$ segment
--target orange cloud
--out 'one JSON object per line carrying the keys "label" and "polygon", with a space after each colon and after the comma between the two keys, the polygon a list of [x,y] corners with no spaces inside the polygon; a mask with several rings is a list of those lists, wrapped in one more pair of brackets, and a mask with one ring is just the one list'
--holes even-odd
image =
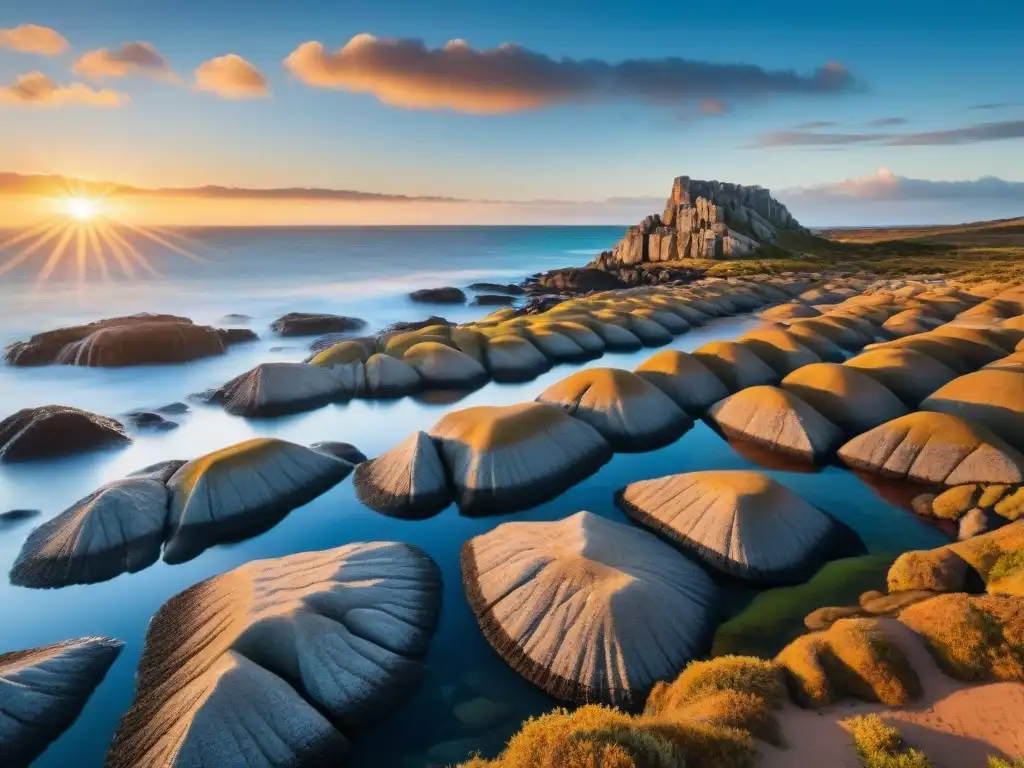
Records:
{"label": "orange cloud", "polygon": [[116,48],[102,48],[86,52],[74,65],[73,70],[75,74],[97,80],[107,78],[122,78],[131,75],[140,75],[176,83],[179,79],[167,61],[152,44],[145,42],[127,42]]}
{"label": "orange cloud", "polygon": [[491,49],[474,49],[464,40],[454,40],[437,49],[428,49],[421,40],[379,38],[361,33],[333,54],[317,41],[304,42],[283,62],[293,75],[310,86],[373,94],[381,102],[400,107],[418,109],[448,109],[473,114],[500,114],[541,108],[572,102],[593,102],[613,100],[639,101],[672,108],[711,99],[752,100],[775,94],[823,94],[850,90],[855,84],[848,70],[832,62],[805,76],[792,71],[770,71],[754,65],[709,63],[675,58],[630,60],[614,63],[597,60],[555,59],[511,43]]}
{"label": "orange cloud", "polygon": [[7,49],[25,53],[37,54],[47,56],[55,56],[65,51],[69,46],[68,40],[51,28],[29,24],[23,24],[13,28],[0,29],[0,49]]}
{"label": "orange cloud", "polygon": [[228,99],[260,98],[270,96],[270,90],[265,76],[252,64],[236,54],[228,54],[204,62],[194,72],[197,89],[211,92]]}
{"label": "orange cloud", "polygon": [[66,86],[60,86],[41,72],[36,71],[19,76],[12,85],[0,86],[0,106],[50,107],[73,106],[118,107],[129,101],[128,96],[111,90],[96,90],[82,83],[72,83]]}
{"label": "orange cloud", "polygon": [[708,98],[701,101],[699,107],[701,113],[707,115],[723,115],[728,114],[730,110],[728,104],[719,99],[712,98]]}

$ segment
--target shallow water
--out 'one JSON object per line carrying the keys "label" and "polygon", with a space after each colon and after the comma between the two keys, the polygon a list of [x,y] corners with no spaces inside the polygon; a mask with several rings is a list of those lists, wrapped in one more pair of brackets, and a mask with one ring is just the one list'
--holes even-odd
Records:
{"label": "shallow water", "polygon": [[[215,547],[182,566],[159,563],[139,573],[123,575],[106,583],[53,590],[31,590],[0,583],[0,650],[14,650],[92,634],[113,636],[126,642],[123,652],[75,725],[50,747],[36,765],[52,767],[100,765],[118,719],[130,703],[136,667],[148,619],[165,600],[198,581],[251,560],[369,540],[397,540],[419,544],[439,563],[444,577],[444,605],[422,685],[408,703],[377,728],[356,739],[352,766],[422,766],[457,761],[475,749],[493,755],[526,717],[550,709],[555,703],[513,672],[487,645],[462,594],[458,554],[464,541],[508,520],[552,520],[583,509],[623,522],[625,518],[613,504],[613,493],[628,482],[677,472],[755,467],[749,451],[740,452],[701,422],[675,443],[653,453],[617,455],[595,475],[549,503],[513,515],[466,519],[453,506],[430,520],[412,522],[383,517],[362,506],[354,497],[351,478],[289,516],[270,531],[242,543]],[[655,350],[613,354],[580,366],[560,365],[532,382],[510,385],[490,384],[453,404],[431,404],[411,399],[388,402],[357,401],[275,420],[245,421],[208,406],[193,406],[176,431],[138,434],[135,444],[122,450],[57,461],[0,467],[0,509],[41,509],[38,517],[0,525],[0,570],[7,572],[29,531],[102,483],[162,459],[191,457],[257,435],[271,435],[305,444],[326,440],[352,442],[370,457],[390,448],[414,430],[429,428],[446,410],[481,404],[507,404],[532,399],[549,385],[581,367],[610,366],[633,368]],[[266,340],[219,358],[183,366],[105,371],[67,368],[0,369],[0,405],[5,413],[30,404],[61,402],[113,415],[133,407],[155,407],[221,382],[263,359],[302,359],[302,341]],[[939,545],[945,537],[893,503],[891,489],[877,490],[852,473],[831,465],[813,473],[778,467],[765,470],[814,504],[851,525],[871,551],[896,551]],[[265,319],[293,309],[323,309],[362,314],[321,296],[322,304],[246,301],[240,296],[208,306],[209,315],[243,312]],[[716,339],[734,338],[757,322],[750,316],[719,320],[676,338],[671,346],[688,351]],[[378,324],[423,316],[432,308],[414,307],[397,296],[362,300]],[[594,229],[560,231],[561,248],[595,240]],[[456,313],[433,307],[454,320],[487,313],[467,307]],[[480,705],[458,707],[482,696],[497,704],[493,714]],[[129,307],[127,311],[165,309],[190,314],[180,305]],[[461,723],[455,709],[465,717],[468,709],[481,722]],[[271,354],[269,348],[284,343],[297,349]],[[90,319],[123,311],[112,309],[75,319]],[[33,330],[60,323],[37,323]],[[461,282],[436,279],[431,284]],[[532,261],[524,272],[538,270]]]}

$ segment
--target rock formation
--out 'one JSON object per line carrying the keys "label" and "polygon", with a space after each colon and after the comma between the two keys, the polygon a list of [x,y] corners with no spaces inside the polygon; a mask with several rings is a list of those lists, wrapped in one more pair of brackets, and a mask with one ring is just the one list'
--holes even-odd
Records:
{"label": "rock formation", "polygon": [[769,190],[755,186],[745,186],[715,181],[700,181],[681,176],[676,178],[664,212],[648,216],[636,226],[629,228],[625,236],[614,248],[599,255],[592,266],[604,268],[690,259],[704,260],[709,259],[742,258],[758,253],[764,245],[775,243],[781,231],[806,232],[783,205],[771,197]]}

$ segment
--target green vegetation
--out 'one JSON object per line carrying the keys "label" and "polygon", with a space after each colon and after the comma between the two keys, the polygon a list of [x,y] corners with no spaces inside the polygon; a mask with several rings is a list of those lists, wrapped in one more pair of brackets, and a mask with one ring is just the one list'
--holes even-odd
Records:
{"label": "green vegetation", "polygon": [[897,728],[886,724],[878,714],[850,718],[844,722],[851,731],[861,763],[866,768],[933,768],[933,764],[920,751],[906,747]]}
{"label": "green vegetation", "polygon": [[987,764],[987,768],[1024,768],[1024,757],[1017,757],[1009,761],[996,757],[989,757]]}
{"label": "green vegetation", "polygon": [[887,573],[894,560],[894,556],[881,554],[841,559],[826,564],[806,583],[798,586],[772,589],[761,593],[739,614],[720,626],[715,634],[712,656],[735,654],[773,658],[790,642],[806,632],[804,618],[810,613],[822,607],[841,605],[856,605],[860,594],[872,590],[885,590]]}

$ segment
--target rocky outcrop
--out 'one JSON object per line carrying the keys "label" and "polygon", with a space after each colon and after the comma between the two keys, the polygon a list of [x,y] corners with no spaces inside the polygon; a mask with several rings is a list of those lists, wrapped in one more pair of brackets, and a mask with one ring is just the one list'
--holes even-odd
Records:
{"label": "rocky outcrop", "polygon": [[768,190],[757,186],[746,186],[715,181],[700,181],[681,176],[676,178],[664,212],[648,216],[636,226],[629,228],[621,241],[612,250],[601,253],[591,266],[603,269],[645,263],[672,262],[683,259],[716,259],[741,258],[757,254],[765,244],[773,244],[783,230],[807,234],[784,206],[773,198]]}
{"label": "rocky outcrop", "polygon": [[274,321],[271,325],[271,329],[282,336],[302,336],[319,335],[333,333],[344,333],[362,329],[367,324],[364,320],[351,317],[319,313],[296,313],[288,313]]}
{"label": "rocky outcrop", "polygon": [[111,419],[71,407],[51,405],[23,409],[0,422],[0,462],[13,462],[52,458],[106,447],[124,445],[131,442],[120,423]]}
{"label": "rocky outcrop", "polygon": [[417,290],[410,293],[409,296],[412,301],[421,303],[464,304],[466,301],[466,295],[462,290],[455,287],[442,287],[438,288],[430,288]]}

